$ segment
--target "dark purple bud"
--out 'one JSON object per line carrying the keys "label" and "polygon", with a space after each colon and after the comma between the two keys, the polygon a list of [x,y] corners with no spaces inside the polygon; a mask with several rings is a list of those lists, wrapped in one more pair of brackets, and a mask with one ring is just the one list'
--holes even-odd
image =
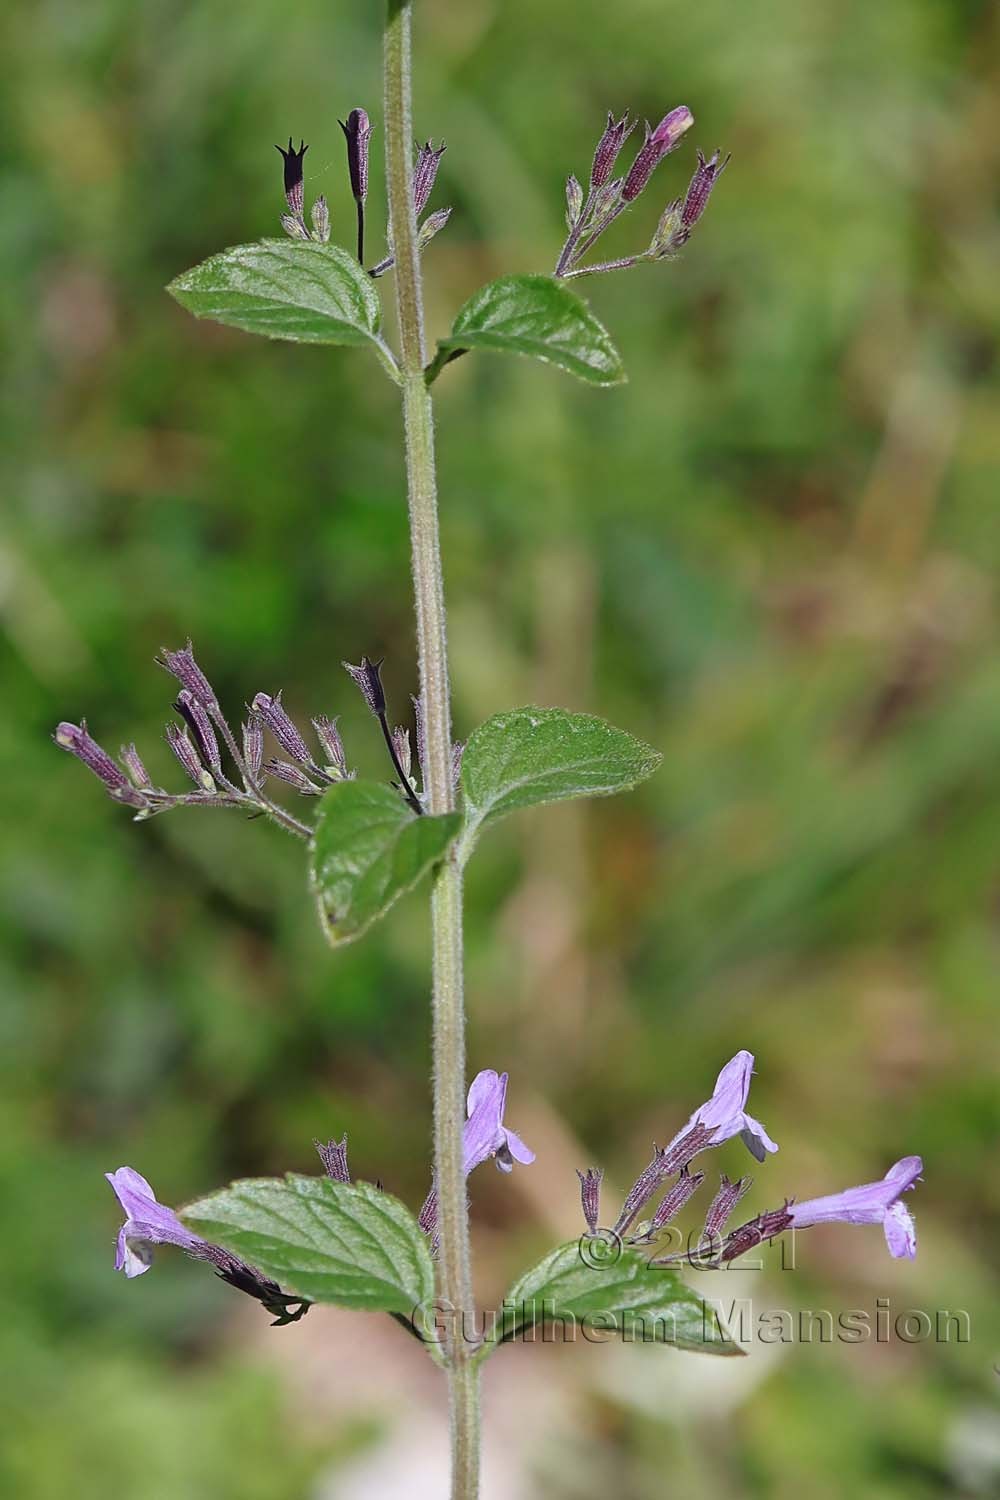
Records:
{"label": "dark purple bud", "polygon": [[301,221],[303,212],[304,196],[304,176],[303,159],[308,147],[302,140],[298,151],[294,150],[292,138],[289,137],[287,150],[280,146],[276,146],[283,158],[284,164],[284,191],[289,208],[295,217]]}
{"label": "dark purple bud", "polygon": [[346,779],[349,775],[344,746],[337,727],[338,720],[319,715],[311,721],[323,750],[325,759],[325,768],[328,774],[339,779]]}
{"label": "dark purple bud", "polygon": [[459,786],[466,742],[461,741],[452,743],[452,781],[453,789],[457,790]]}
{"label": "dark purple bud", "polygon": [[452,208],[448,207],[431,212],[421,225],[418,232],[418,249],[422,250],[447,224],[452,214]]}
{"label": "dark purple bud", "polygon": [[366,201],[368,188],[369,141],[372,129],[366,110],[357,108],[351,111],[346,122],[339,122],[346,138],[348,164],[353,197],[360,204]]}
{"label": "dark purple bud", "polygon": [[577,1170],[581,1186],[581,1205],[588,1231],[592,1235],[596,1234],[599,1222],[601,1187],[604,1174],[603,1169],[588,1168],[585,1174]]}
{"label": "dark purple bud", "polygon": [[354,666],[346,662],[342,663],[360,690],[370,711],[377,717],[385,715],[386,703],[383,688],[380,679],[380,671],[384,658],[373,663],[367,656],[363,656],[360,666]]}
{"label": "dark purple bud", "polygon": [[406,778],[410,778],[412,763],[412,758],[409,731],[401,726],[396,726],[391,733],[392,748],[399,766]]}
{"label": "dark purple bud", "polygon": [[191,733],[201,759],[213,772],[221,773],[221,761],[217,739],[206,711],[187,689],[182,689],[174,703],[174,708],[184,719]]}
{"label": "dark purple bud", "polygon": [[187,1253],[213,1265],[218,1276],[232,1286],[259,1301],[275,1320],[274,1326],[282,1326],[299,1320],[312,1304],[308,1300],[283,1293],[279,1285],[223,1248],[207,1242],[202,1242]]}
{"label": "dark purple bud", "polygon": [[591,190],[601,187],[607,183],[625,141],[635,125],[629,122],[627,112],[617,123],[614,119],[613,114],[609,111],[606,128],[596,148],[593,160],[590,181]]}
{"label": "dark purple bud", "polygon": [[190,639],[182,650],[173,652],[163,649],[157,662],[175,677],[203,707],[210,711],[218,706],[216,696],[210,684],[193,657],[192,643]]}
{"label": "dark purple bud", "polygon": [[751,1221],[739,1227],[728,1236],[721,1250],[719,1258],[722,1262],[729,1262],[787,1229],[794,1221],[787,1204],[783,1209],[764,1212]]}
{"label": "dark purple bud", "polygon": [[655,1211],[649,1226],[649,1235],[653,1237],[672,1221],[704,1181],[704,1173],[690,1174],[686,1167],[680,1174],[677,1181],[669,1190]]}
{"label": "dark purple bud", "polygon": [[710,1241],[717,1240],[740,1199],[745,1195],[752,1183],[752,1177],[742,1177],[733,1182],[723,1173],[720,1188],[707,1213],[702,1237]]}
{"label": "dark purple bud", "polygon": [[698,166],[690,182],[681,212],[681,221],[685,229],[690,230],[703,213],[715,184],[731,158],[729,154],[720,162],[720,150],[716,150],[707,161],[699,148],[697,153]]}
{"label": "dark purple bud", "polygon": [[309,767],[312,763],[311,752],[299,731],[284,709],[280,692],[273,697],[259,692],[254,698],[251,706],[252,710],[286,753],[301,765]]}
{"label": "dark purple bud", "polygon": [[416,736],[416,753],[418,767],[422,769],[427,760],[426,726],[423,711],[422,698],[418,695],[412,695],[411,700],[414,709]]}
{"label": "dark purple bud", "polygon": [[253,717],[242,725],[243,756],[250,778],[256,782],[261,772],[263,757],[263,728],[258,719]]}
{"label": "dark purple bud", "polygon": [[170,747],[182,768],[196,786],[201,790],[210,792],[215,790],[215,783],[211,774],[202,763],[195,746],[184,731],[171,721],[165,727],[165,736]]}
{"label": "dark purple bud", "polygon": [[320,1157],[327,1175],[332,1180],[349,1185],[351,1181],[347,1158],[347,1135],[340,1142],[332,1141],[325,1143],[314,1139],[314,1145]]}
{"label": "dark purple bud", "polygon": [[667,114],[653,131],[647,125],[645,139],[630,168],[621,191],[622,199],[627,203],[634,201],[647,185],[654,169],[661,159],[678,145],[681,137],[693,123],[693,116],[687,107],[679,106]]}
{"label": "dark purple bud", "polygon": [[315,796],[321,794],[324,788],[314,782],[297,767],[287,762],[277,759],[270,759],[263,768],[266,774],[280,780],[293,788],[302,795]]}
{"label": "dark purple bud", "polygon": [[149,789],[152,785],[151,780],[148,773],[134,743],[120,747],[120,758],[135,788],[142,790]]}
{"label": "dark purple bud", "polygon": [[441,158],[446,150],[446,144],[442,143],[437,149],[433,147],[432,141],[428,140],[419,150],[413,173],[413,197],[415,217],[419,218],[427,204],[435,182]]}
{"label": "dark purple bud", "polygon": [[118,765],[90,735],[84,719],[79,726],[66,722],[60,722],[53,735],[54,742],[61,748],[72,754],[103,782],[110,795],[116,800],[137,808],[146,807],[146,800],[132,784]]}

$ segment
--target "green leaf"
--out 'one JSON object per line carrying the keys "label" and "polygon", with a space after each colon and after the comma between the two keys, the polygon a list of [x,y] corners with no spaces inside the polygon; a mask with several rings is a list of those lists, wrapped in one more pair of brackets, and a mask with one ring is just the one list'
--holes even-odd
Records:
{"label": "green leaf", "polygon": [[422,1323],[415,1310],[433,1303],[434,1271],[426,1239],[409,1209],[397,1199],[362,1181],[349,1186],[324,1178],[290,1174],[284,1179],[246,1179],[193,1203],[181,1211],[181,1220],[205,1239],[235,1253],[279,1284],[282,1290],[317,1302],[388,1311]]}
{"label": "green leaf", "polygon": [[493,716],[473,732],[464,751],[462,768],[465,826],[461,844],[462,858],[467,858],[481,825],[518,808],[581,796],[607,796],[631,788],[654,772],[663,757],[648,745],[596,717],[562,710],[528,707]]}
{"label": "green leaf", "polygon": [[[646,1257],[634,1248],[576,1239],[557,1248],[522,1276],[505,1295],[498,1342],[508,1341],[529,1328],[562,1319],[565,1338],[584,1337],[596,1342],[612,1332],[621,1335],[626,1342],[670,1344],[682,1349],[724,1355],[737,1355],[743,1352],[725,1330],[718,1314],[671,1269],[650,1266]],[[589,1243],[600,1243],[607,1250],[621,1250],[616,1259],[613,1253],[605,1263],[590,1263],[583,1254]]]}
{"label": "green leaf", "polygon": [[626,378],[621,359],[605,328],[580,298],[554,278],[541,275],[508,275],[483,286],[459,311],[450,336],[440,341],[442,351],[481,349],[516,353],[549,362],[590,383],[603,386],[622,383]]}
{"label": "green leaf", "polygon": [[347,252],[336,246],[303,241],[271,239],[227,249],[177,277],[166,290],[194,315],[264,336],[302,342],[343,345],[375,344],[381,352],[388,353],[378,335],[382,313],[373,281]]}
{"label": "green leaf", "polygon": [[417,816],[393,789],[380,783],[354,780],[339,783],[328,789],[321,802],[311,850],[312,878],[328,939],[335,946],[356,939],[434,864],[441,859],[462,823],[459,814]]}

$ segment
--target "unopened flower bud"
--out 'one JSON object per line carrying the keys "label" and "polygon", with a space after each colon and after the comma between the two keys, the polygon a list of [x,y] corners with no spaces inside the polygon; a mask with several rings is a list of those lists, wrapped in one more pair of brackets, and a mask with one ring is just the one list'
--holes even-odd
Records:
{"label": "unopened flower bud", "polygon": [[355,108],[349,113],[347,121],[339,122],[344,133],[347,146],[347,155],[352,194],[356,202],[365,204],[368,188],[369,140],[373,129],[365,109]]}
{"label": "unopened flower bud", "polygon": [[254,698],[251,706],[252,710],[286,753],[302,766],[309,767],[312,763],[311,753],[301,734],[284,709],[280,692],[272,697],[264,693],[258,693]]}
{"label": "unopened flower bud", "polygon": [[445,227],[449,220],[453,209],[448,207],[432,212],[419,228],[417,241],[419,250],[423,250],[430,241]]}
{"label": "unopened flower bud", "polygon": [[263,755],[263,728],[259,720],[252,716],[250,720],[242,725],[243,758],[250,778],[255,781],[259,778],[262,767]]}
{"label": "unopened flower bud", "polygon": [[191,732],[201,760],[214,772],[221,773],[221,761],[217,739],[206,711],[188,689],[182,689],[174,703],[174,708],[184,719]]}
{"label": "unopened flower bud", "polygon": [[311,721],[324,753],[324,770],[335,779],[347,779],[350,775],[346,760],[346,752],[337,727],[338,720],[319,715]]}
{"label": "unopened flower bud", "polygon": [[672,1221],[704,1181],[704,1173],[700,1172],[692,1174],[684,1168],[655,1211],[649,1226],[649,1237],[654,1237],[667,1225]]}
{"label": "unopened flower bud", "polygon": [[296,151],[290,136],[287,149],[276,146],[284,160],[284,188],[287,203],[292,215],[298,220],[302,219],[304,200],[304,176],[303,159],[308,147],[304,142],[300,140],[300,148]]}
{"label": "unopened flower bud", "polygon": [[710,1242],[718,1238],[738,1203],[748,1190],[753,1180],[748,1176],[732,1181],[723,1173],[720,1188],[708,1210],[703,1231],[703,1238]]}
{"label": "unopened flower bud", "polygon": [[60,722],[53,735],[54,742],[60,747],[73,755],[104,783],[110,795],[116,800],[138,808],[144,808],[147,804],[140,791],[135,788],[118,765],[90,735],[87,729],[86,720],[82,720],[79,726],[66,722]]}
{"label": "unopened flower bud", "polygon": [[141,790],[149,789],[152,784],[148,773],[134,743],[120,747],[120,758],[135,788]]}
{"label": "unopened flower bud", "polygon": [[601,1189],[604,1173],[602,1169],[588,1168],[585,1174],[577,1169],[577,1173],[581,1186],[581,1207],[589,1233],[593,1236],[597,1231],[599,1222]]}
{"label": "unopened flower bud", "polygon": [[386,702],[383,688],[380,679],[380,671],[384,658],[374,663],[367,656],[363,656],[360,666],[354,666],[346,662],[341,663],[359,688],[370,711],[378,718],[385,714]]}
{"label": "unopened flower bud", "polygon": [[170,747],[182,768],[199,790],[210,792],[215,791],[215,783],[210,773],[203,765],[193,744],[185,731],[170,721],[165,728],[165,736]]}
{"label": "unopened flower bud", "polygon": [[273,758],[263,768],[266,774],[276,778],[287,784],[302,795],[313,796],[321,795],[324,788],[310,780],[302,770],[288,762]]}
{"label": "unopened flower bud", "polygon": [[202,706],[209,710],[217,707],[217,699],[213,689],[193,657],[192,643],[189,639],[184,649],[177,651],[170,651],[164,648],[156,661],[174,676]]}
{"label": "unopened flower bud", "polygon": [[351,1180],[347,1157],[347,1136],[345,1135],[340,1142],[330,1141],[325,1143],[314,1139],[314,1145],[320,1157],[328,1177],[336,1182],[350,1184]]}
{"label": "unopened flower bud", "polygon": [[700,149],[697,153],[698,166],[690,182],[681,211],[681,222],[688,232],[702,215],[717,179],[725,169],[731,157],[727,155],[721,162],[718,148],[707,161]]}
{"label": "unopened flower bud", "polygon": [[312,238],[319,243],[328,243],[330,238],[330,217],[329,208],[325,196],[320,196],[315,202],[311,210]]}
{"label": "unopened flower bud", "polygon": [[296,218],[291,214],[281,214],[280,220],[282,228],[290,238],[300,240],[309,240],[310,236],[303,221]]}
{"label": "unopened flower bud", "polygon": [[404,726],[396,726],[391,733],[392,747],[400,768],[407,779],[411,776],[412,756],[409,732]]}
{"label": "unopened flower bud", "polygon": [[442,143],[437,149],[433,147],[432,141],[428,140],[419,150],[413,173],[413,197],[415,217],[419,218],[427,204],[435,182],[441,158],[446,150],[446,144]]}
{"label": "unopened flower bud", "polygon": [[654,130],[650,131],[648,125],[646,137],[630,168],[621,191],[622,199],[627,203],[634,201],[646,186],[657,164],[678,145],[681,137],[693,123],[693,116],[687,106],[679,106],[667,114]]}
{"label": "unopened flower bud", "polygon": [[583,190],[575,175],[571,175],[567,178],[566,187],[566,219],[568,228],[572,230],[578,222],[583,205]]}
{"label": "unopened flower bud", "polygon": [[625,141],[634,127],[634,123],[629,122],[627,112],[618,122],[614,120],[613,114],[609,112],[606,128],[596,148],[593,160],[590,181],[592,190],[601,187],[607,183]]}

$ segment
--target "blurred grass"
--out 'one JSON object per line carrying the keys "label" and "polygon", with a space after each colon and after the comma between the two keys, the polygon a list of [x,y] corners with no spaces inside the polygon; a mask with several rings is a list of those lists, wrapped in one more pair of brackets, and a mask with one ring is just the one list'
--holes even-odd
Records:
{"label": "blurred grass", "polygon": [[[585,1460],[568,1461],[571,1426],[537,1462],[544,1494],[658,1493],[665,1473],[723,1495],[1000,1493],[1000,1465],[968,1461],[962,1433],[996,1408],[999,1048],[996,1021],[1000,684],[997,577],[1000,69],[997,9],[978,0],[673,6],[423,0],[418,17],[417,127],[449,142],[436,199],[456,212],[426,259],[434,329],[488,275],[550,266],[560,243],[563,176],[584,170],[608,106],[654,116],[682,100],[697,114],[696,143],[733,150],[733,161],[681,262],[583,285],[625,353],[630,385],[595,394],[521,362],[462,360],[436,388],[458,731],[531,696],[600,712],[664,749],[665,769],[633,799],[513,821],[484,847],[469,881],[471,1064],[512,1069],[511,1120],[552,1133],[534,1182],[475,1182],[484,1297],[497,1294],[523,1257],[571,1231],[572,1167],[595,1158],[622,1182],[703,1095],[721,1061],[742,1044],[759,1054],[753,1106],[784,1146],[754,1202],[870,1178],[905,1150],[925,1155],[920,1258],[911,1270],[884,1260],[877,1231],[832,1231],[816,1242],[795,1293],[816,1307],[873,1298],[971,1310],[972,1344],[794,1350],[732,1414],[679,1430],[622,1391],[592,1398]],[[116,1213],[99,1173],[129,1160],[176,1202],[233,1173],[310,1169],[310,1137],[347,1128],[356,1167],[419,1202],[427,1174],[426,940],[422,902],[411,898],[368,941],[331,959],[313,927],[298,849],[269,827],[178,816],[134,828],[46,738],[57,718],[84,715],[109,747],[134,737],[159,776],[169,686],[151,657],[189,635],[230,707],[280,685],[294,713],[340,712],[355,759],[374,773],[379,749],[339,661],[386,652],[386,681],[400,710],[415,682],[395,397],[370,360],[257,342],[189,321],[161,292],[168,278],[216,248],[275,230],[281,181],[272,141],[309,139],[307,191],[328,193],[338,233],[352,222],[337,116],[361,102],[378,118],[378,8],[129,4],[14,1],[0,21],[9,82],[0,102],[0,398],[3,902],[0,1183],[5,1209],[2,1292],[14,1370],[0,1476],[24,1500],[126,1487],[135,1498],[304,1496],[332,1452],[283,1416],[284,1392],[257,1351],[245,1369],[217,1351],[230,1297],[169,1257],[137,1292],[109,1272]],[[648,202],[619,227],[623,249],[647,234],[660,208]],[[660,169],[662,198],[684,186],[691,147]],[[239,1438],[259,1426],[275,1438],[258,1449]]]}

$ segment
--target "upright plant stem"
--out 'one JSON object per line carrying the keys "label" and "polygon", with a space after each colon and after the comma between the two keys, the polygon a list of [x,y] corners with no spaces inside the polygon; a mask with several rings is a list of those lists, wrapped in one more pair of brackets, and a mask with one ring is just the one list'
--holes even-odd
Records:
{"label": "upright plant stem", "polygon": [[[449,680],[435,472],[432,403],[424,373],[425,357],[421,275],[412,197],[411,0],[389,0],[384,43],[384,75],[387,181],[398,316],[412,562],[426,747],[422,769],[431,815],[453,810]],[[465,1076],[461,874],[454,860],[447,860],[437,874],[432,893],[433,974],[434,1154],[440,1240],[438,1291],[449,1325],[447,1363],[450,1392],[452,1456],[452,1500],[474,1500],[479,1488],[479,1395],[477,1366],[472,1363],[474,1318],[462,1138],[465,1104]]]}

